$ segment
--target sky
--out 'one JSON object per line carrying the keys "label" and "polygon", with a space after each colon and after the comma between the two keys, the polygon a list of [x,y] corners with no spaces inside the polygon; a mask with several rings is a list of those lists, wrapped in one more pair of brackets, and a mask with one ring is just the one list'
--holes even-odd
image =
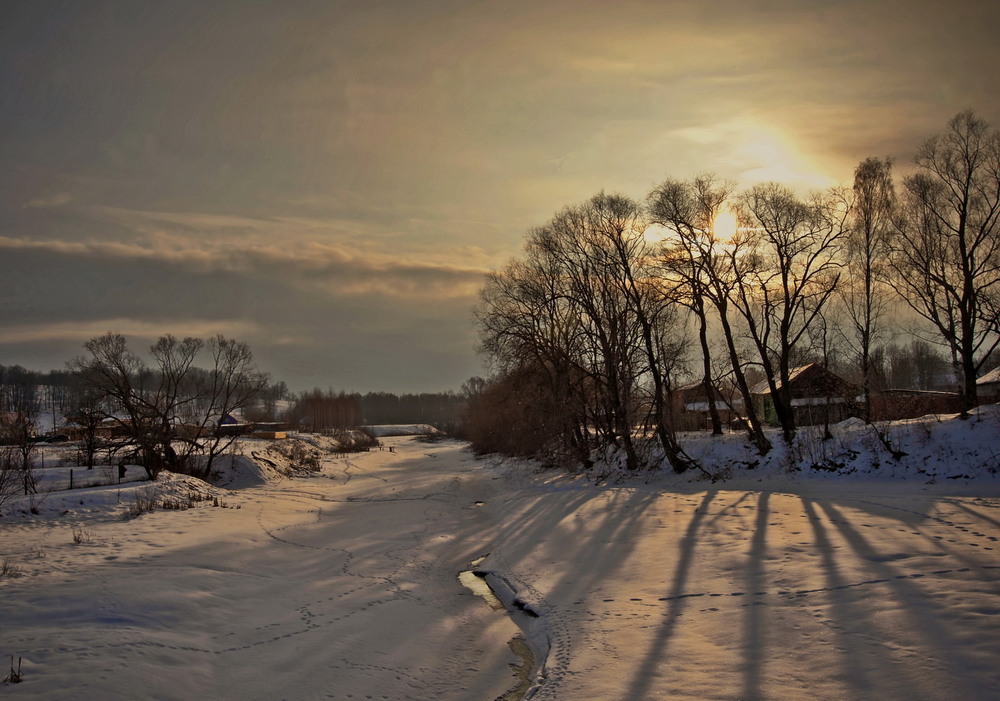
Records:
{"label": "sky", "polygon": [[109,330],[124,334],[140,352],[161,335],[231,337],[248,342],[261,368],[296,391],[317,387],[355,391],[442,392],[488,370],[477,353],[472,311],[485,275],[519,253],[526,231],[603,190],[642,199],[660,181],[711,172],[745,186],[773,179],[800,190],[849,184],[855,165],[869,155],[890,156],[903,173],[918,145],[964,108],[1000,125],[1000,7],[988,2],[782,0],[751,2],[508,0],[192,2],[3,0],[0,17],[0,364],[59,370],[91,339]]}

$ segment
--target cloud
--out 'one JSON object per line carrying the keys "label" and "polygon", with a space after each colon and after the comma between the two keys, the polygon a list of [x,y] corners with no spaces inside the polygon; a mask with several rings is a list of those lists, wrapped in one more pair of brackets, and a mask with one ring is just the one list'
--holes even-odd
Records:
{"label": "cloud", "polygon": [[72,195],[66,193],[55,193],[50,195],[35,197],[26,202],[24,206],[28,208],[53,208],[65,206],[73,201]]}
{"label": "cloud", "polygon": [[451,388],[478,371],[470,315],[484,271],[453,265],[374,259],[315,243],[288,250],[275,246],[250,250],[177,248],[166,254],[167,240],[154,249],[136,243],[33,241],[0,238],[0,295],[7,301],[0,309],[0,357],[31,366],[47,358],[54,368],[80,352],[82,341],[111,329],[139,339],[139,346],[162,334],[208,336],[220,333],[249,342],[266,370],[298,389],[334,381],[348,389],[381,388],[405,391]]}
{"label": "cloud", "polygon": [[744,182],[773,178],[802,187],[849,180],[855,164],[867,155],[889,155],[906,162],[919,142],[968,105],[996,122],[1000,108],[993,68],[1000,57],[994,34],[1000,10],[986,2],[775,0],[719,3],[549,0],[537,3],[384,0],[379,2],[156,4],[119,1],[73,4],[0,2],[0,134],[0,324],[18,330],[16,355],[0,336],[0,360],[42,357],[42,345],[25,346],[49,324],[49,349],[112,320],[134,329],[227,328],[247,333],[268,361],[303,380],[343,372],[348,387],[440,381],[475,365],[469,313],[484,273],[518,253],[525,231],[603,189],[642,198],[657,181],[709,171]]}
{"label": "cloud", "polygon": [[5,326],[3,344],[8,345],[39,344],[56,342],[61,343],[71,342],[79,345],[110,330],[127,336],[150,340],[169,334],[179,337],[209,337],[221,334],[228,337],[242,338],[259,335],[262,330],[260,326],[248,321],[221,323],[217,321],[208,322],[196,319],[175,321],[164,323],[125,318],[107,318],[70,321],[35,323],[29,322]]}
{"label": "cloud", "polygon": [[[219,244],[210,248],[198,247],[192,241],[165,236],[151,236],[148,242],[89,241],[85,242],[45,241],[0,237],[0,251],[5,253],[3,266],[12,274],[47,260],[50,269],[57,266],[79,271],[78,275],[101,276],[101,269],[116,270],[132,266],[155,268],[181,278],[233,275],[261,280],[276,280],[292,286],[302,283],[319,283],[332,294],[358,294],[382,296],[395,299],[416,297],[426,300],[469,296],[481,283],[488,269],[455,264],[401,260],[389,253],[369,253],[311,241],[298,246],[262,245],[245,248],[232,244]],[[8,289],[7,294],[16,294],[16,289]]]}

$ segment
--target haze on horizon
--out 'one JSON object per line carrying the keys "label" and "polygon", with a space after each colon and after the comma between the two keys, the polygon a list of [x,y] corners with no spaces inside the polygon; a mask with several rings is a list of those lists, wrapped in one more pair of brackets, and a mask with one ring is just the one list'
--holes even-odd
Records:
{"label": "haze on horizon", "polygon": [[771,179],[802,189],[848,183],[857,162],[869,155],[893,157],[904,171],[920,141],[942,130],[954,113],[970,107],[996,125],[1000,120],[999,7],[981,1],[849,2],[778,0],[756,3],[621,2],[343,2],[69,2],[6,0],[0,11],[0,364],[52,370],[82,351],[83,341],[113,329],[141,348],[163,333],[205,336],[221,333],[250,343],[260,367],[295,390],[317,387],[404,392],[454,390],[468,377],[482,373],[470,314],[485,274],[518,253],[525,231],[603,189],[641,199],[659,181],[711,171],[746,185]]}

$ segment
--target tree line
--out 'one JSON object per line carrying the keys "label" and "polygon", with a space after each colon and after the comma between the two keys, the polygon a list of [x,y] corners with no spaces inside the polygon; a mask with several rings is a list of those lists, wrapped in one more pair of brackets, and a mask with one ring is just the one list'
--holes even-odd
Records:
{"label": "tree line", "polygon": [[297,395],[285,415],[285,421],[304,430],[317,432],[321,431],[352,428],[364,425],[397,424],[427,424],[448,432],[454,432],[461,422],[467,401],[466,397],[453,391],[433,393],[410,393],[398,394],[387,392],[350,393],[315,389]]}
{"label": "tree line", "polygon": [[[890,375],[888,359],[906,354],[892,341],[894,309],[903,304],[920,321],[923,335],[911,344],[911,358],[936,355],[927,342],[936,344],[955,377],[963,413],[977,405],[976,378],[993,363],[1000,331],[1000,135],[973,111],[964,111],[917,148],[912,172],[897,182],[890,159],[869,157],[857,166],[852,187],[800,195],[780,183],[763,183],[741,190],[710,175],[663,181],[641,203],[622,195],[602,193],[557,213],[549,222],[528,232],[522,255],[488,276],[475,313],[482,351],[494,373],[469,411],[468,434],[477,448],[587,463],[596,450],[618,450],[630,470],[648,461],[649,445],[678,472],[693,466],[677,440],[672,395],[681,379],[694,377],[705,386],[714,432],[722,430],[714,388],[726,383],[738,398],[748,438],[761,455],[772,447],[750,393],[757,380],[766,382],[784,441],[793,441],[797,429],[789,379],[794,367],[811,361],[848,366],[862,384],[860,414],[870,420],[872,392]],[[730,231],[722,225],[728,216],[735,219]]]}
{"label": "tree line", "polygon": [[[211,473],[215,459],[227,450],[234,437],[219,431],[219,418],[252,405],[268,386],[268,376],[257,368],[248,345],[219,335],[208,339],[161,336],[149,349],[152,365],[130,349],[124,335],[110,332],[85,342],[85,353],[70,361],[66,372],[32,375],[21,368],[4,369],[2,390],[5,403],[0,429],[0,502],[18,488],[25,495],[35,492],[33,456],[37,446],[39,415],[46,408],[72,424],[78,439],[78,462],[93,469],[99,452],[104,453],[104,464],[127,463],[142,465],[151,479],[163,469],[206,477]],[[35,381],[48,381],[44,398]]]}
{"label": "tree line", "polygon": [[[34,458],[41,435],[41,414],[51,414],[55,432],[72,430],[79,465],[92,469],[97,464],[125,463],[142,465],[152,479],[162,469],[208,477],[218,456],[226,452],[240,433],[261,424],[314,432],[350,429],[368,423],[428,423],[443,429],[454,429],[465,407],[465,398],[453,392],[396,395],[387,392],[349,393],[315,389],[296,395],[257,367],[248,344],[218,335],[209,339],[162,336],[148,348],[149,363],[129,346],[123,335],[111,332],[85,342],[85,353],[69,361],[65,370],[38,372],[18,366],[0,366],[0,501],[15,493],[32,494],[35,489]],[[235,430],[222,426],[227,420],[240,423]]]}

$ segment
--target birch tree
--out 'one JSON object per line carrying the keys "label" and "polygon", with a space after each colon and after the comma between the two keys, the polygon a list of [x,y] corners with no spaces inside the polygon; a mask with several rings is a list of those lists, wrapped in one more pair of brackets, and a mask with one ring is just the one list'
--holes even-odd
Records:
{"label": "birch tree", "polygon": [[977,404],[976,377],[1000,342],[1000,164],[1000,134],[972,111],[964,111],[953,117],[944,133],[930,138],[919,148],[915,160],[917,172],[904,179],[903,211],[896,224],[900,235],[892,257],[895,280],[910,307],[933,326],[950,352],[965,413]]}

